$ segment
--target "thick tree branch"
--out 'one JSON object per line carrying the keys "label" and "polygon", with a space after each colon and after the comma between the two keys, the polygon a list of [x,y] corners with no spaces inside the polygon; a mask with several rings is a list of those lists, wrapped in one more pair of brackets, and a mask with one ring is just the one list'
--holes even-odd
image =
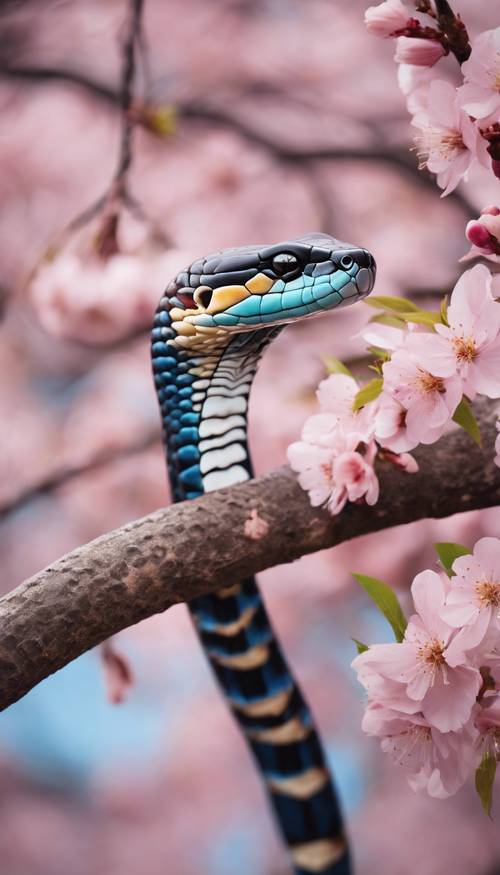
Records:
{"label": "thick tree branch", "polygon": [[[485,449],[478,449],[463,431],[454,432],[435,445],[418,449],[419,473],[411,476],[400,472],[387,463],[380,466],[381,498],[375,508],[351,504],[336,518],[310,506],[293,473],[287,466],[250,482],[156,512],[105,535],[71,553],[28,580],[0,601],[0,710],[16,701],[44,678],[111,635],[178,602],[187,601],[262,570],[364,534],[427,517],[444,517],[459,512],[500,505],[500,470],[492,463],[496,414],[492,404],[482,404],[477,411]],[[257,541],[245,535],[245,524],[253,510],[268,523],[268,533]]]}

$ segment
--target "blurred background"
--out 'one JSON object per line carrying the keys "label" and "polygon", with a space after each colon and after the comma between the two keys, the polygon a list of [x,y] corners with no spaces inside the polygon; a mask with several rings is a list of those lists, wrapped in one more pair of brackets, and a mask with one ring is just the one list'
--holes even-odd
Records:
{"label": "blurred background", "polygon": [[[195,257],[225,246],[281,240],[317,229],[371,249],[379,265],[377,291],[435,302],[454,285],[465,250],[464,224],[492,199],[480,177],[444,200],[409,150],[412,132],[397,83],[392,44],[369,36],[362,25],[365,2],[330,0],[146,0],[134,113],[138,121],[128,186],[138,204],[121,224],[122,243],[143,270],[133,284],[125,261],[100,293],[96,277],[78,275],[78,260],[64,262],[59,274],[29,274],[66,225],[104,194],[115,171],[120,141],[120,71],[129,5],[123,0],[3,0],[0,9],[0,290],[3,319],[1,343],[0,557],[2,594],[77,545],[165,504],[168,495],[148,350],[148,327],[165,283]],[[3,875],[285,875],[289,871],[250,758],[212,680],[183,605],[118,635],[114,645],[128,660],[136,681],[123,705],[108,703],[99,652],[88,653],[43,683],[0,716],[0,870]],[[266,598],[290,659],[315,711],[346,809],[359,875],[439,875],[493,875],[500,872],[500,834],[483,814],[470,786],[445,803],[414,795],[396,769],[359,730],[363,698],[349,665],[356,652],[350,636],[369,642],[389,640],[387,629],[354,584],[350,571],[372,573],[399,588],[403,602],[413,574],[436,563],[430,545],[437,539],[471,543],[483,534],[496,534],[493,511],[410,526],[355,541],[260,575]],[[287,447],[314,408],[314,389],[324,373],[321,354],[331,354],[362,368],[363,345],[354,336],[370,314],[362,305],[288,328],[265,355],[252,393],[250,437],[257,474],[283,463]],[[494,25],[490,3],[454,2],[473,32]]]}

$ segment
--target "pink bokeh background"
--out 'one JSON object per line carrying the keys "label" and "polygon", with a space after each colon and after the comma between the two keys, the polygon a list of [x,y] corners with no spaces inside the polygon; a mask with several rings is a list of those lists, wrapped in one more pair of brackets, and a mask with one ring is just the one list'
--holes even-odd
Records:
{"label": "pink bokeh background", "polygon": [[[408,151],[412,134],[396,80],[392,46],[365,33],[362,2],[278,0],[147,0],[144,16],[152,78],[147,97],[155,105],[177,106],[176,132],[166,139],[137,129],[131,185],[134,194],[172,242],[164,284],[191,259],[214,249],[251,242],[272,242],[320,229],[370,249],[378,260],[378,293],[413,295],[426,302],[437,301],[459,276],[458,260],[465,252],[464,224],[490,199],[480,178],[443,201]],[[157,410],[149,364],[147,324],[163,287],[149,288],[131,330],[100,346],[55,337],[47,331],[27,287],[28,274],[53,237],[105,190],[114,169],[119,138],[117,107],[87,82],[117,91],[125,4],[122,0],[29,2],[5,4],[0,16],[0,238],[1,288],[5,311],[1,346],[0,556],[2,593],[77,545],[165,504],[167,492]],[[0,716],[0,871],[5,875],[285,875],[289,872],[252,763],[210,676],[184,606],[121,633],[115,644],[129,659],[136,681],[124,705],[107,704],[98,654],[86,654]],[[261,574],[265,596],[289,657],[313,705],[344,800],[359,874],[492,875],[500,868],[499,829],[484,817],[470,787],[445,803],[413,795],[398,771],[361,732],[362,693],[348,664],[356,653],[350,635],[368,642],[388,638],[388,631],[354,584],[350,571],[372,573],[399,588],[403,601],[412,575],[435,564],[433,540],[473,541],[483,534],[498,535],[497,510],[415,525],[361,539]],[[264,357],[251,399],[250,436],[257,475],[285,462],[286,449],[314,408],[314,389],[323,374],[323,353],[358,363],[364,347],[354,336],[370,315],[363,305],[286,329]],[[493,25],[489,3],[454,3],[473,31]],[[60,71],[50,79],[34,70]]]}

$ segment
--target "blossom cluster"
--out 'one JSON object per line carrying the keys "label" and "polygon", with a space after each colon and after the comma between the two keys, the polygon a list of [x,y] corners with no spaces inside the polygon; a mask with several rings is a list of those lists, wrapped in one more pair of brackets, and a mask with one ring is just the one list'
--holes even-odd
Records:
{"label": "blossom cluster", "polygon": [[402,640],[391,644],[375,644],[363,650],[352,663],[369,697],[362,725],[367,734],[381,738],[381,748],[406,770],[410,785],[415,790],[425,789],[431,796],[443,798],[454,794],[481,763],[489,758],[495,763],[500,750],[500,566],[500,539],[485,536],[476,543],[472,554],[461,548],[451,567],[451,578],[432,570],[425,570],[414,578],[411,589],[415,612],[409,619]]}
{"label": "blossom cluster", "polygon": [[[492,276],[486,266],[478,264],[462,275],[455,287],[448,307],[442,307],[440,315],[421,310],[402,299],[375,297],[371,302],[387,308],[380,321],[371,321],[361,333],[378,359],[378,376],[361,389],[353,376],[346,373],[333,373],[319,385],[317,395],[321,412],[306,420],[300,441],[289,445],[288,456],[291,466],[298,473],[301,486],[308,491],[312,506],[326,505],[332,514],[338,513],[348,501],[363,500],[374,505],[380,492],[373,464],[377,455],[410,472],[417,471],[417,463],[410,453],[418,444],[432,444],[441,437],[453,419],[473,433],[474,418],[467,402],[480,395],[493,399],[500,398],[500,303],[492,295]],[[500,450],[500,434],[496,444],[497,461]]]}
{"label": "blossom cluster", "polygon": [[[429,3],[417,5],[426,12],[420,12],[401,0],[386,0],[366,10],[365,21],[368,31],[378,36],[395,38],[397,42],[395,60],[399,65],[398,76],[400,86],[406,98],[413,125],[417,128],[416,144],[421,163],[437,176],[437,181],[444,195],[449,194],[472,169],[482,166],[500,178],[500,27],[477,34],[470,45],[468,33],[461,19],[450,11],[448,16],[438,15]],[[450,82],[446,70],[440,77],[434,66],[451,51],[460,63],[454,71],[456,81]]]}
{"label": "blossom cluster", "polygon": [[113,343],[149,326],[157,299],[166,277],[175,274],[193,254],[168,247],[152,222],[145,217],[134,217],[120,204],[110,216],[105,206],[90,220],[65,235],[38,264],[29,282],[30,298],[42,327],[53,336],[95,345]]}

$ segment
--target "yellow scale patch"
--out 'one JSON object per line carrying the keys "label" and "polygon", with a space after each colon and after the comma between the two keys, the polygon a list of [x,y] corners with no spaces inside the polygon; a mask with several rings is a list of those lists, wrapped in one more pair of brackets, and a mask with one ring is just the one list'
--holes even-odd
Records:
{"label": "yellow scale patch", "polygon": [[292,846],[291,851],[294,862],[298,867],[310,872],[320,872],[324,870],[326,866],[331,865],[341,859],[345,851],[345,843],[342,837],[329,839],[318,840]]}
{"label": "yellow scale patch", "polygon": [[328,774],[326,770],[322,768],[312,767],[300,775],[294,777],[284,778],[281,780],[275,778],[267,780],[267,783],[270,788],[280,793],[299,799],[305,799],[309,798],[323,788],[328,781]]}

